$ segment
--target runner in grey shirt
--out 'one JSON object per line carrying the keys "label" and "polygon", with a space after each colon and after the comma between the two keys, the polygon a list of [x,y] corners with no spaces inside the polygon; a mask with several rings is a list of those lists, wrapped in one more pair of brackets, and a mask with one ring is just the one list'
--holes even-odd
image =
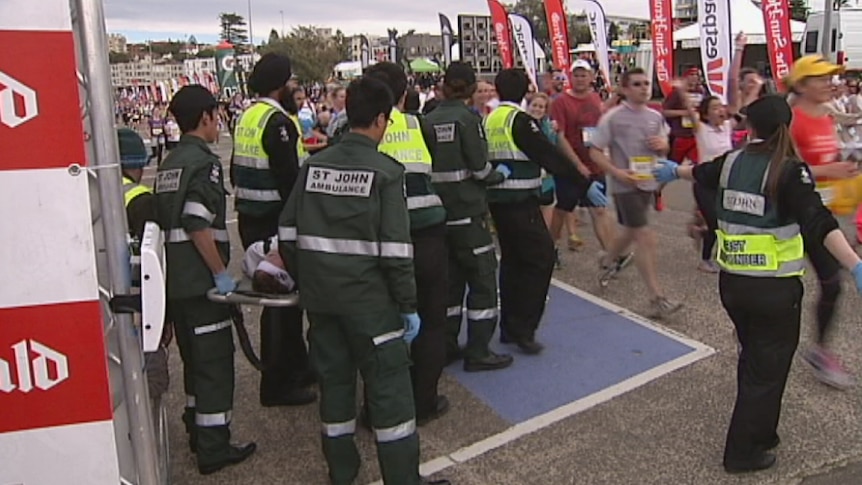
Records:
{"label": "runner in grey shirt", "polygon": [[669,129],[662,114],[646,106],[651,93],[649,76],[641,69],[635,67],[622,75],[621,86],[626,101],[603,115],[592,138],[591,157],[608,175],[609,191],[613,196],[619,222],[623,227],[623,231],[600,259],[599,282],[604,288],[619,269],[612,261],[616,261],[632,243],[636,244],[635,263],[650,292],[650,318],[662,318],[679,310],[681,304],[667,300],[658,283],[656,264],[657,243],[654,231],[648,227],[648,214],[654,192],[658,187],[651,172],[657,160],[665,158],[669,150],[668,139]]}

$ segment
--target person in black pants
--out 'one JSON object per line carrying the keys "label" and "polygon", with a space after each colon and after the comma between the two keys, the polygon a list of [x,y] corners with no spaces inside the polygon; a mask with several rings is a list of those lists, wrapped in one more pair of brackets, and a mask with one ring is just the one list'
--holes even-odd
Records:
{"label": "person in black pants", "polygon": [[820,246],[852,273],[858,290],[862,293],[862,262],[844,237],[836,221],[815,191],[814,178],[808,166],[797,158],[788,130],[792,115],[788,104],[780,96],[765,96],[748,107],[748,122],[754,140],[744,149],[719,157],[712,162],[693,167],[680,167],[673,162],[663,161],[654,172],[657,181],[665,183],[681,177],[718,191],[718,261],[721,267],[719,286],[722,303],[734,324],[741,348],[737,369],[738,392],[725,444],[723,464],[728,473],[753,472],[771,467],[777,458],[770,451],[780,444],[777,428],[786,381],[799,338],[803,289],[800,277],[805,268],[805,252],[810,242]]}
{"label": "person in black pants", "polygon": [[[296,180],[299,169],[297,145],[300,136],[284,105],[292,103],[288,83],[291,76],[290,62],[287,57],[268,53],[256,64],[248,82],[249,88],[262,96],[237,120],[231,166],[231,180],[235,187],[238,227],[244,250],[259,241],[267,242],[278,233],[278,219]],[[317,399],[315,393],[306,388],[311,382],[307,348],[303,333],[302,309],[297,308],[264,308],[261,315],[261,360],[263,365],[260,387],[260,401],[263,406],[305,405]]]}

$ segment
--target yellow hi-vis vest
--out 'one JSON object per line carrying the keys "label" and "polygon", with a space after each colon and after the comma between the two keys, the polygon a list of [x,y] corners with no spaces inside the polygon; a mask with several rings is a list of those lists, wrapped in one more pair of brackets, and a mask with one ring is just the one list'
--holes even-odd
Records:
{"label": "yellow hi-vis vest", "polygon": [[276,180],[269,172],[269,158],[265,151],[262,139],[264,130],[270,117],[277,112],[277,108],[266,102],[257,101],[243,113],[235,129],[233,161],[236,189],[237,209],[242,213],[264,212],[269,205],[280,208],[282,203]]}
{"label": "yellow hi-vis vest", "polygon": [[541,167],[536,163],[529,160],[528,156],[520,150],[514,140],[513,131],[514,120],[517,114],[524,111],[509,104],[501,104],[483,121],[488,143],[489,161],[494,162],[505,162],[513,173],[501,183],[488,187],[488,203],[513,202],[537,195],[537,191],[542,185]]}
{"label": "yellow hi-vis vest", "polygon": [[379,151],[390,156],[400,162],[405,168],[406,174],[420,174],[428,177],[426,184],[407,184],[407,207],[411,210],[429,207],[442,206],[442,200],[433,191],[430,181],[430,177],[432,170],[432,157],[425,142],[419,121],[415,116],[403,113],[394,107],[390,114],[391,123],[378,147]]}
{"label": "yellow hi-vis vest", "polygon": [[[795,223],[786,224],[781,221],[775,202],[767,204],[765,189],[769,163],[768,155],[736,151],[726,157],[720,177],[717,212],[718,226],[718,242],[717,262],[724,271],[733,274],[758,277],[790,277],[802,275],[804,271],[804,246],[799,225]],[[739,158],[746,158],[738,164]]]}
{"label": "yellow hi-vis vest", "polygon": [[147,193],[153,193],[150,188],[135,182],[130,178],[123,176],[124,205],[127,209],[132,200],[141,195]]}
{"label": "yellow hi-vis vest", "polygon": [[303,140],[303,131],[302,126],[299,120],[298,115],[290,115],[289,117],[295,126],[298,134],[298,138],[296,147],[297,151],[297,155],[299,166],[301,167],[310,155],[306,149]]}

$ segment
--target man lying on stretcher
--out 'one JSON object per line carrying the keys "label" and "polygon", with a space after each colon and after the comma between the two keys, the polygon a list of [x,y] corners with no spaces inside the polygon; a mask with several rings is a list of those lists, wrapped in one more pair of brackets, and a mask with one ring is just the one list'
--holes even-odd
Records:
{"label": "man lying on stretcher", "polygon": [[287,271],[284,263],[279,254],[277,236],[273,236],[272,238],[252,244],[246,251],[242,264],[242,272],[252,280],[252,288],[255,292],[271,294],[285,294],[293,292],[296,286],[294,280]]}

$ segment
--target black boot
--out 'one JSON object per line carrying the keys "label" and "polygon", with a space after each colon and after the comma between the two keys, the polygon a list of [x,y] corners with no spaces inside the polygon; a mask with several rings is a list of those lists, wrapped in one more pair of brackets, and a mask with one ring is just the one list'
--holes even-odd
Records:
{"label": "black boot", "polygon": [[197,453],[197,437],[195,421],[195,408],[186,407],[182,416],[182,418],[188,437],[188,442],[189,448],[192,453]]}
{"label": "black boot", "polygon": [[222,458],[208,463],[198,463],[198,469],[200,474],[207,475],[217,472],[226,467],[238,464],[249,458],[256,450],[256,445],[254,442],[240,445],[230,445]]}
{"label": "black boot", "polygon": [[419,426],[423,426],[434,420],[438,419],[447,413],[450,408],[450,402],[446,396],[438,395],[436,401],[436,407],[431,411],[423,414],[417,413],[416,418],[417,423]]}
{"label": "black boot", "polygon": [[490,351],[488,355],[480,359],[465,359],[464,364],[464,371],[469,372],[476,372],[497,370],[509,367],[513,362],[513,356],[506,354],[496,354]]}

